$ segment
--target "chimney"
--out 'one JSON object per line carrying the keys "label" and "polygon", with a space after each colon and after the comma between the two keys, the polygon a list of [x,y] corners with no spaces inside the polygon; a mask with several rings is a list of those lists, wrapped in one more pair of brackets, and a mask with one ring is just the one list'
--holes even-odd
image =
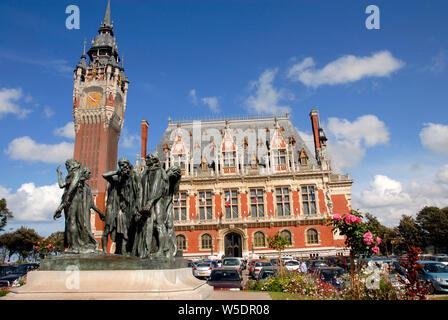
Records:
{"label": "chimney", "polygon": [[310,113],[310,115],[312,126],[314,141],[315,148],[316,152],[316,156],[318,155],[318,151],[320,148],[319,130],[318,121],[318,114],[317,110],[312,110]]}
{"label": "chimney", "polygon": [[141,158],[144,159],[145,159],[147,151],[147,145],[148,127],[149,125],[147,120],[142,120],[141,123]]}

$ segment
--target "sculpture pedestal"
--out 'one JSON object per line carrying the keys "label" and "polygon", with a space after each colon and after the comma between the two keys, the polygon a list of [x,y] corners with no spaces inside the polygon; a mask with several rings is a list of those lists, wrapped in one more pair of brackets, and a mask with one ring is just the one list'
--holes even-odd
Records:
{"label": "sculpture pedestal", "polygon": [[112,256],[85,257],[73,255],[57,257],[52,257],[41,262],[41,270],[28,272],[26,285],[14,289],[2,299],[9,300],[83,300],[87,299],[110,300],[144,300],[148,299],[202,300],[207,298],[213,291],[213,287],[193,276],[191,268],[185,267],[179,267],[183,260],[178,258],[165,266],[172,267],[161,269],[156,259],[149,260],[128,257]]}

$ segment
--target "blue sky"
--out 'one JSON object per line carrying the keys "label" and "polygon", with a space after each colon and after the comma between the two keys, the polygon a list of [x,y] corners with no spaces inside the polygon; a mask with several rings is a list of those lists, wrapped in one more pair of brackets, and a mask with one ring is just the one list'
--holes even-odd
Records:
{"label": "blue sky", "polygon": [[[424,205],[448,206],[448,89],[447,1],[435,1],[415,1],[157,1],[111,0],[111,12],[120,55],[124,57],[125,70],[130,81],[124,127],[118,153],[134,162],[140,149],[140,120],[149,120],[149,150],[153,150],[166,128],[168,117],[183,119],[252,115],[270,110],[290,110],[293,124],[306,136],[312,134],[308,112],[317,107],[328,138],[335,165],[356,180],[352,190],[353,207],[373,213],[390,226],[397,225],[401,214],[414,214]],[[59,196],[54,196],[57,165],[63,165],[63,157],[75,141],[62,128],[72,121],[73,70],[81,57],[84,38],[89,43],[95,36],[104,15],[107,1],[21,1],[0,2],[0,68],[2,72],[0,79],[0,197],[5,197],[16,218],[9,223],[8,230],[23,225],[31,226],[44,235],[63,229],[63,223],[50,220]],[[80,10],[80,30],[68,30],[65,25],[67,5],[76,4]],[[380,8],[380,30],[368,30],[364,24],[368,16],[364,11],[372,3]]]}

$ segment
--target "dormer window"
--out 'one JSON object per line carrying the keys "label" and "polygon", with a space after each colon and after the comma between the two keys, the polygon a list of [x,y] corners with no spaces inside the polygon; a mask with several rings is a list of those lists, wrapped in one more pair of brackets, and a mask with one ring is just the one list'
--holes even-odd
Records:
{"label": "dormer window", "polygon": [[256,153],[252,153],[251,160],[251,168],[253,169],[257,169],[258,167],[258,157],[254,154]]}
{"label": "dormer window", "polygon": [[223,152],[224,168],[231,168],[235,167],[236,159],[236,152],[232,151],[233,152]]}
{"label": "dormer window", "polygon": [[207,172],[208,170],[208,164],[206,158],[203,156],[201,160],[201,171],[203,172]]}
{"label": "dormer window", "polygon": [[300,153],[299,158],[299,159],[301,166],[308,166],[308,157],[303,147]]}

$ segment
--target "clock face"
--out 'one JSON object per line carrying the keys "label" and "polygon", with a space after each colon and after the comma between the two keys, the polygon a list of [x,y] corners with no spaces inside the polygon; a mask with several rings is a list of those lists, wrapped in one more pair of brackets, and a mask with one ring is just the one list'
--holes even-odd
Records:
{"label": "clock face", "polygon": [[87,99],[86,103],[88,107],[95,107],[99,105],[101,101],[101,94],[97,92],[92,92],[87,95]]}

